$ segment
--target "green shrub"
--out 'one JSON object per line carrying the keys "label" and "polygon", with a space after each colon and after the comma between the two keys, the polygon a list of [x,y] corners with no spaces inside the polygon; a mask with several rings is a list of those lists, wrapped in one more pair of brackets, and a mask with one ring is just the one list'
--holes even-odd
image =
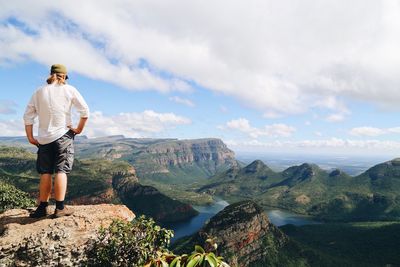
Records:
{"label": "green shrub", "polygon": [[159,253],[158,258],[150,260],[144,267],[229,267],[229,265],[223,261],[223,258],[217,256],[211,251],[207,252],[200,246],[196,245],[194,251],[189,255],[185,254],[181,255],[175,255],[169,252]]}
{"label": "green shrub", "polygon": [[35,201],[28,195],[28,193],[22,191],[10,184],[0,181],[0,213],[5,211],[6,210],[16,208],[24,208],[31,207],[35,205]]}
{"label": "green shrub", "polygon": [[173,232],[156,225],[153,219],[146,219],[143,215],[130,223],[120,220],[114,220],[108,228],[101,228],[98,236],[87,252],[88,258],[87,266],[142,266],[152,258],[157,257],[157,251],[163,251],[165,247],[169,245],[170,239],[173,235]]}
{"label": "green shrub", "polygon": [[[170,239],[173,235],[173,231],[162,228],[155,224],[154,220],[142,216],[130,223],[120,220],[114,220],[108,228],[101,228],[97,237],[88,247],[87,252],[87,261],[84,265],[91,266],[130,266],[134,267],[138,266],[153,267],[228,267],[230,266],[223,261],[222,257],[217,257],[212,251],[206,252],[201,246],[196,246],[194,251],[189,255],[175,255],[167,249]],[[210,247],[216,248],[216,244],[212,244]]]}

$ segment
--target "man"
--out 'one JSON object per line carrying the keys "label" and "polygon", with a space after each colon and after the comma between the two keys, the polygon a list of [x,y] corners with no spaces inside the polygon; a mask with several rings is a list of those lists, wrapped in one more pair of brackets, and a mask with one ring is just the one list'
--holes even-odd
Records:
{"label": "man", "polygon": [[[48,215],[47,209],[52,187],[52,175],[55,174],[54,183],[54,194],[56,202],[55,217],[67,216],[73,213],[71,209],[64,206],[64,202],[67,185],[67,174],[69,174],[72,168],[74,157],[73,139],[75,135],[81,133],[89,116],[89,109],[85,101],[77,89],[65,83],[68,78],[66,67],[60,64],[51,65],[50,75],[47,80],[47,84],[39,88],[33,95],[26,108],[24,118],[26,135],[30,143],[38,147],[38,152],[36,165],[38,173],[40,174],[39,197],[40,203],[36,210],[29,215],[33,218],[40,218]],[[80,119],[77,127],[73,128],[71,117],[71,109],[73,105],[80,114]],[[37,140],[33,136],[33,125],[36,117],[38,117],[39,123]]]}

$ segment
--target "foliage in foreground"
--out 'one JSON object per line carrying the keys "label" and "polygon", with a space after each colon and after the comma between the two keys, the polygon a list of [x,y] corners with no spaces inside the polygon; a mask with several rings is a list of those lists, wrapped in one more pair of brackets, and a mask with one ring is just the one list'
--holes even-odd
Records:
{"label": "foliage in foreground", "polygon": [[5,211],[6,210],[16,208],[24,208],[31,207],[35,205],[35,201],[25,192],[22,191],[18,189],[14,186],[10,184],[0,181],[0,213]]}
{"label": "foliage in foreground", "polygon": [[[154,223],[153,219],[142,216],[130,223],[120,220],[114,220],[108,228],[101,228],[97,238],[89,248],[87,252],[88,259],[86,263],[87,266],[123,266],[168,267],[193,267],[197,266],[202,267],[229,267],[229,265],[223,261],[222,257],[218,257],[211,251],[205,251],[201,246],[196,246],[194,251],[190,254],[176,255],[167,249],[170,239],[173,235],[173,231],[162,228]],[[214,248],[216,246],[209,246]]]}

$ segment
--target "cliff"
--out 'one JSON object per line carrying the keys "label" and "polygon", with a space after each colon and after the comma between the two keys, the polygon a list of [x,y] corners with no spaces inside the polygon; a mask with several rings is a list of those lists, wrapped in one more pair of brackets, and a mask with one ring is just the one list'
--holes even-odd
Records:
{"label": "cliff", "polygon": [[19,209],[13,209],[0,214],[0,266],[75,266],[85,259],[85,248],[88,242],[95,237],[96,233],[100,226],[106,227],[110,224],[112,220],[117,218],[129,221],[133,220],[135,216],[128,208],[122,205],[112,205],[105,204],[101,205],[75,206],[70,207],[76,212],[71,216],[58,218],[56,219],[47,218],[43,219],[31,219],[27,210]]}
{"label": "cliff", "polygon": [[219,139],[197,139],[193,140],[171,141],[149,146],[146,150],[146,153],[160,155],[154,160],[159,164],[165,166],[176,165],[185,163],[213,161],[216,167],[222,164],[228,163],[234,160],[234,152],[227,148],[227,146]]}
{"label": "cliff", "polygon": [[163,223],[167,223],[181,221],[192,217],[198,214],[198,213],[192,206],[173,199],[161,193],[155,188],[151,186],[145,186],[138,183],[136,175],[126,175],[122,174],[118,174],[113,177],[113,187],[123,204],[124,204],[132,210],[139,214],[144,214],[153,218],[158,222]]}
{"label": "cliff", "polygon": [[175,180],[179,182],[184,181],[192,181],[201,178],[206,178],[213,175],[218,171],[227,169],[233,166],[237,165],[234,152],[228,148],[221,139],[211,138],[182,140],[174,139],[157,139],[135,138],[126,138],[122,136],[111,136],[107,137],[75,140],[77,155],[82,158],[96,158],[121,159],[130,162],[135,168],[139,176],[143,179],[148,179],[166,181]]}
{"label": "cliff", "polygon": [[327,259],[317,252],[304,247],[291,239],[279,229],[271,223],[263,209],[254,202],[248,200],[235,203],[228,206],[213,217],[210,220],[203,228],[192,236],[183,238],[179,240],[174,244],[172,249],[176,252],[181,253],[188,253],[188,249],[194,245],[197,244],[210,248],[209,244],[206,240],[212,238],[217,245],[216,253],[223,256],[225,261],[233,267],[260,267],[293,266],[339,266],[331,259]]}
{"label": "cliff", "polygon": [[175,140],[156,143],[149,146],[147,148],[132,156],[129,160],[135,167],[141,177],[148,178],[154,180],[163,181],[167,180],[178,183],[183,182],[192,182],[200,179],[204,179],[213,175],[219,171],[224,170],[237,165],[234,152],[228,148],[220,139],[215,139],[209,138],[207,139],[183,140]]}
{"label": "cliff", "polygon": [[[165,195],[152,186],[145,186],[139,183],[139,179],[133,166],[126,162],[95,159],[89,160],[76,160],[74,164],[74,168],[72,172],[68,177],[68,191],[66,197],[67,204],[80,205],[96,204],[105,203],[112,204],[121,203],[126,205],[136,213],[153,217],[157,222],[174,222],[190,218],[198,213],[189,205]],[[0,147],[0,180],[12,185],[36,198],[37,194],[37,187],[39,183],[38,175],[35,171],[35,158],[34,154],[21,148],[5,147]]]}

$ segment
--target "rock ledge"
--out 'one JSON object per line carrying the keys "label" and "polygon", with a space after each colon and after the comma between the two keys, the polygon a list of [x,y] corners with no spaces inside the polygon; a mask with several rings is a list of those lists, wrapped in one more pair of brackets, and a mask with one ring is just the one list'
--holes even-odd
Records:
{"label": "rock ledge", "polygon": [[[100,205],[74,206],[69,207],[75,211],[72,216],[58,218],[30,219],[28,210],[18,209],[8,210],[0,215],[0,266],[76,266],[85,258],[84,253],[87,242],[95,237],[96,233],[100,226],[107,227],[113,219],[122,219],[128,221],[134,220],[135,216],[125,205],[118,205],[102,204]],[[50,207],[50,211],[54,212],[54,207]]]}

